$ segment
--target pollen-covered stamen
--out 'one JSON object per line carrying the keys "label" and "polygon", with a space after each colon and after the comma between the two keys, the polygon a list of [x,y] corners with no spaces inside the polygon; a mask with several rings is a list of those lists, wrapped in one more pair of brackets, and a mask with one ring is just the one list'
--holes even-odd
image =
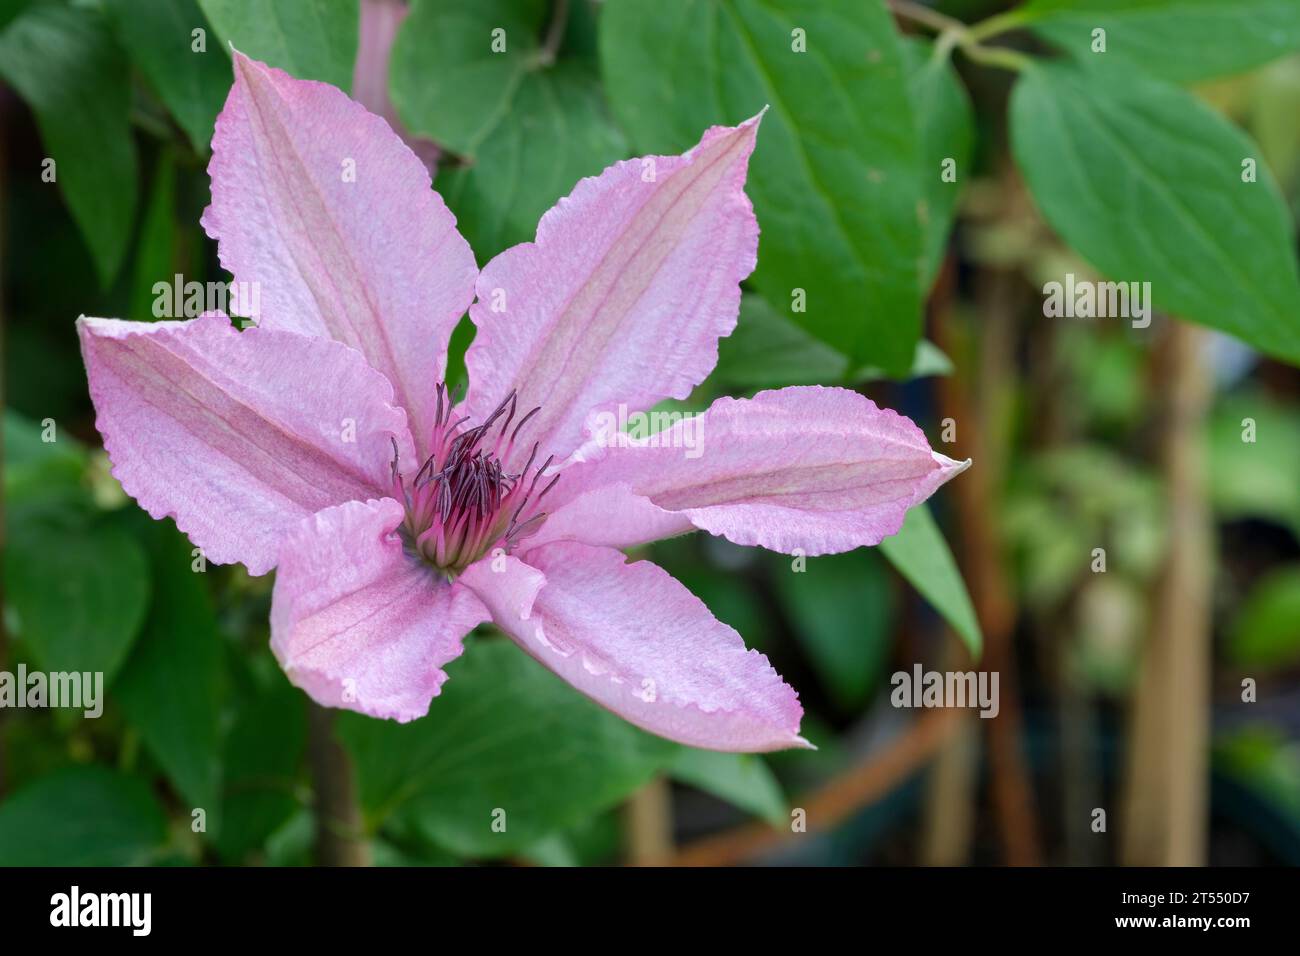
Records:
{"label": "pollen-covered stamen", "polygon": [[[394,496],[405,505],[406,519],[401,530],[410,551],[452,576],[497,547],[508,552],[540,527],[547,515],[539,509],[541,500],[559,478],[558,473],[535,494],[540,479],[553,462],[553,456],[536,469],[532,468],[538,449],[535,443],[525,467],[517,474],[504,471],[501,460],[508,458],[521,429],[539,409],[530,410],[511,431],[519,397],[513,391],[482,424],[464,429],[467,418],[452,420],[453,404],[443,384],[439,382],[430,456],[423,462],[408,485],[402,475],[394,442],[393,476]],[[484,447],[499,421],[500,425],[490,449]]]}

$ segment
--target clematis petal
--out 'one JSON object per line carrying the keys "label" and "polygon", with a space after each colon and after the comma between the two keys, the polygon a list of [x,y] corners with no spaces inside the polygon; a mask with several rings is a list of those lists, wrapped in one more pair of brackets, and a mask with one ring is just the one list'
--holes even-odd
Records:
{"label": "clematis petal", "polygon": [[361,351],[393,384],[398,403],[407,410],[415,438],[423,451],[433,426],[434,384],[444,375],[447,341],[471,299],[476,268],[473,255],[441,198],[432,190],[427,169],[385,122],[325,83],[301,81],[235,52],[235,82],[217,123],[210,166],[212,202],[201,219],[207,233],[218,241],[219,259],[239,283],[256,283],[264,327],[334,338]]}
{"label": "clematis petal", "polygon": [[564,542],[530,550],[523,560],[511,557],[494,565],[489,558],[469,568],[459,580],[477,593],[492,614],[493,620],[528,652],[583,693],[629,721],[658,735],[694,746],[733,752],[758,752],[808,745],[797,733],[803,712],[796,693],[783,681],[761,653],[747,649],[736,631],[716,620],[702,603],[660,567],[644,560],[628,564],[618,551]]}
{"label": "clematis petal", "polygon": [[[808,386],[761,392],[750,400],[719,399],[696,421],[683,420],[648,441],[586,446],[575,458],[585,458],[566,468],[546,503],[551,514],[538,537],[539,542],[563,537],[624,548],[685,530],[672,517],[741,545],[756,545],[784,553],[827,554],[877,544],[900,529],[906,512],[967,466],[932,451],[923,433],[910,420],[846,389]],[[601,509],[618,519],[599,519]]]}
{"label": "clematis petal", "polygon": [[645,409],[666,397],[684,398],[717,364],[717,340],[734,330],[739,304],[739,282],[755,268],[758,227],[743,187],[759,121],[758,116],[735,128],[711,128],[694,149],[680,156],[661,156],[617,162],[597,177],[584,179],[540,220],[535,242],[518,245],[498,255],[482,271],[470,315],[479,331],[465,358],[471,384],[464,408],[474,421],[484,419],[513,388],[518,388],[520,409],[541,408],[528,428],[528,445],[539,440],[544,454],[563,456],[581,443],[588,414],[623,403],[633,410]]}
{"label": "clematis petal", "polygon": [[414,452],[402,409],[392,406],[392,386],[354,351],[332,341],[261,329],[237,332],[223,315],[209,314],[192,321],[147,323],[81,317],[77,326],[99,429],[121,486],[154,517],[174,516],[178,527],[215,563],[243,562],[255,576],[274,567],[284,532],[323,507],[387,493],[394,440],[408,461]]}
{"label": "clematis petal", "polygon": [[441,667],[461,654],[463,636],[489,616],[472,591],[447,581],[407,554],[396,531],[405,516],[402,506],[393,499],[352,502],[326,509],[304,520],[286,537],[274,588],[271,617],[272,649],[291,681],[319,703],[404,722],[423,716],[447,677]]}
{"label": "clematis petal", "polygon": [[369,111],[383,117],[412,149],[433,176],[440,152],[436,144],[427,139],[410,136],[398,118],[389,93],[389,68],[393,43],[410,10],[407,0],[361,0],[358,45],[352,85],[352,96]]}
{"label": "clematis petal", "polygon": [[[590,488],[561,503],[560,498],[546,503],[555,509],[548,515],[538,531],[523,541],[524,548],[533,548],[556,541],[575,541],[615,548],[629,548],[696,530],[695,526],[686,514],[665,509],[634,490],[630,483],[621,482]],[[575,481],[591,481],[590,477],[574,471]]]}

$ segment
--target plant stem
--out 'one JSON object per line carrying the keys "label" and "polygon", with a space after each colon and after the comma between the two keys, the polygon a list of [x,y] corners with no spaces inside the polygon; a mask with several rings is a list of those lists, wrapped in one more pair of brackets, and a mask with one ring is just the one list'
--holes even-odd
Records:
{"label": "plant stem", "polygon": [[1205,486],[1205,461],[1200,439],[1212,389],[1202,356],[1203,332],[1172,318],[1158,345],[1152,384],[1160,415],[1159,462],[1166,488],[1167,542],[1163,566],[1153,599],[1150,632],[1143,650],[1139,681],[1132,699],[1121,834],[1121,864],[1150,866],[1197,866],[1205,864],[1207,831],[1210,734],[1211,594],[1213,579],[1212,521]]}
{"label": "plant stem", "polygon": [[888,6],[897,15],[928,27],[938,32],[966,32],[968,28],[963,22],[913,0],[888,0]]}
{"label": "plant stem", "polygon": [[967,40],[959,40],[958,45],[963,52],[973,61],[982,65],[1000,67],[1013,72],[1019,72],[1033,64],[1033,57],[1007,49],[986,47],[978,43]]}
{"label": "plant stem", "polygon": [[971,26],[967,30],[967,35],[971,41],[979,43],[1027,24],[1031,19],[1022,8],[1009,11],[995,15]]}
{"label": "plant stem", "polygon": [[666,778],[658,777],[650,781],[632,796],[624,808],[625,820],[626,853],[628,863],[635,866],[651,865],[669,858],[674,854],[671,786]]}
{"label": "plant stem", "polygon": [[370,866],[370,854],[350,760],[333,732],[334,711],[308,701],[309,757],[313,780],[316,826],[315,855],[317,866]]}
{"label": "plant stem", "polygon": [[959,47],[972,61],[983,65],[1000,67],[1016,72],[1023,70],[1033,62],[1031,57],[1011,50],[984,46],[982,42],[1027,22],[1023,12],[1017,10],[994,16],[971,26],[913,0],[887,0],[889,8],[898,16],[930,28],[938,33],[935,56],[946,56],[955,47]]}
{"label": "plant stem", "polygon": [[[973,459],[980,465],[970,471],[969,480],[952,486],[959,534],[959,562],[986,639],[981,668],[1000,675],[1000,710],[996,718],[981,722],[986,737],[990,795],[1005,864],[1014,866],[1037,865],[1041,855],[1035,799],[1022,743],[1023,735],[1014,646],[1016,610],[1001,531],[987,502],[998,500],[1008,465],[1014,402],[1011,386],[1018,343],[1016,317],[1024,312],[1024,288],[1012,272],[998,269],[981,272],[976,293],[981,320],[978,353],[938,383],[940,415],[961,422],[953,456]],[[960,353],[952,345],[955,329],[948,323],[934,325],[934,342],[949,355]],[[1003,196],[1014,195],[1008,174],[1003,177]]]}
{"label": "plant stem", "polygon": [[[940,709],[926,712],[892,740],[871,753],[862,763],[851,766],[831,779],[817,790],[794,798],[792,806],[803,810],[809,833],[830,831],[894,790],[928,762],[958,724],[961,715],[954,709]],[[745,863],[803,836],[789,828],[773,829],[768,823],[749,823],[697,841],[685,847],[661,863],[670,866],[724,866]]]}
{"label": "plant stem", "polygon": [[[976,826],[981,749],[981,721],[970,715],[957,721],[948,737],[939,748],[927,773],[920,856],[922,866],[960,866],[969,864]],[[956,293],[956,261],[951,252],[946,255],[926,306],[927,328],[944,329],[952,322]],[[970,654],[950,628],[945,628],[941,664],[945,671],[966,671],[974,667]]]}
{"label": "plant stem", "polygon": [[559,47],[563,39],[567,22],[568,6],[568,0],[555,0],[552,10],[551,20],[548,26],[547,32],[537,58],[537,64],[542,67],[548,67],[555,62]]}

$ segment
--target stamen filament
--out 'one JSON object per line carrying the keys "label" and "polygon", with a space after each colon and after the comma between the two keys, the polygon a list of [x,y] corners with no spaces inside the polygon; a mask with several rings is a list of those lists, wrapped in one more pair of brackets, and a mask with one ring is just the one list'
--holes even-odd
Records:
{"label": "stamen filament", "polygon": [[[431,436],[432,451],[416,471],[409,485],[402,476],[397,444],[393,441],[393,492],[407,512],[403,528],[409,551],[452,577],[498,547],[509,553],[522,539],[538,530],[547,515],[537,510],[538,503],[560,478],[556,473],[536,494],[539,481],[555,460],[553,455],[534,470],[539,447],[534,443],[523,469],[515,474],[504,471],[502,460],[508,458],[522,429],[540,409],[534,407],[510,430],[518,408],[518,393],[513,390],[481,424],[462,429],[469,417],[453,418],[455,405],[443,382],[436,386],[435,420]],[[481,447],[499,421],[499,427],[490,451]]]}

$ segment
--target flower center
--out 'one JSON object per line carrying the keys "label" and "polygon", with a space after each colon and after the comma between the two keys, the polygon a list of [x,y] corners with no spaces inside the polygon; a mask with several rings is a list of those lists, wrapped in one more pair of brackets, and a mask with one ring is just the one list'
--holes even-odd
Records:
{"label": "flower center", "polygon": [[[408,551],[452,577],[497,547],[508,554],[521,540],[538,531],[547,514],[539,510],[541,500],[559,478],[558,473],[538,491],[538,481],[554,459],[553,455],[534,471],[532,467],[538,448],[536,442],[522,471],[509,474],[501,463],[509,458],[520,431],[538,409],[531,410],[505,438],[516,412],[517,394],[513,391],[483,423],[466,429],[467,417],[452,421],[452,403],[444,384],[439,382],[431,453],[408,484],[400,470],[395,442],[392,466],[394,496],[405,505],[406,517],[400,530]],[[499,423],[494,442],[490,435]]]}

